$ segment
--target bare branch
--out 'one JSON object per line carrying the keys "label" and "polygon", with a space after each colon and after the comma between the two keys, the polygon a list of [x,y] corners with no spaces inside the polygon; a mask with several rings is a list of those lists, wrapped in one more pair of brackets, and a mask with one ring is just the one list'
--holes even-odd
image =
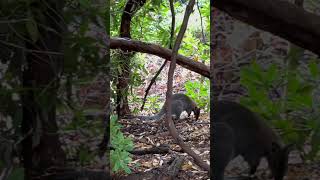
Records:
{"label": "bare branch", "polygon": [[64,54],[60,52],[47,51],[37,50],[32,49],[28,49],[22,46],[21,46],[11,43],[1,40],[0,39],[0,43],[4,44],[5,45],[20,49],[21,49],[27,52],[37,53],[41,54],[56,55],[63,56]]}

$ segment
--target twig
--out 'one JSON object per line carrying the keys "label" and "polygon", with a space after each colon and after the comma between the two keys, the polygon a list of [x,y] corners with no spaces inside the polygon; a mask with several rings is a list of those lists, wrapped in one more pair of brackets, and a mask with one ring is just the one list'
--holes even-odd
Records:
{"label": "twig", "polygon": [[145,91],[145,96],[144,96],[142,105],[140,109],[142,111],[144,107],[147,97],[147,96],[149,92],[149,91],[154,83],[155,83],[157,78],[167,63],[168,60],[166,59],[160,68],[155,75],[151,80],[146,90]]}
{"label": "twig", "polygon": [[29,21],[30,19],[25,18],[23,19],[18,19],[6,20],[0,21],[0,24],[10,24],[22,22]]}
{"label": "twig", "polygon": [[197,8],[199,12],[200,19],[201,25],[202,39],[203,43],[206,43],[206,40],[204,30],[202,16],[199,5],[199,1],[197,1],[196,6],[197,4]]}
{"label": "twig", "polygon": [[47,51],[34,50],[25,48],[26,47],[21,46],[11,43],[1,40],[0,39],[0,43],[5,44],[5,45],[21,49],[27,52],[30,52],[42,54],[47,54],[56,55],[63,56],[64,54],[59,52]]}
{"label": "twig", "polygon": [[172,45],[174,36],[175,22],[175,14],[173,1],[170,0],[170,9],[172,18],[171,27],[170,37],[169,48],[172,49]]}

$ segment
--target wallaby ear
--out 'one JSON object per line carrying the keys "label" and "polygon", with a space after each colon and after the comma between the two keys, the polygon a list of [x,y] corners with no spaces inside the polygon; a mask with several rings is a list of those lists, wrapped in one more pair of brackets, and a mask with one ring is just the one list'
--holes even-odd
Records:
{"label": "wallaby ear", "polygon": [[281,150],[281,148],[279,144],[274,142],[272,142],[272,152],[279,152],[277,151]]}

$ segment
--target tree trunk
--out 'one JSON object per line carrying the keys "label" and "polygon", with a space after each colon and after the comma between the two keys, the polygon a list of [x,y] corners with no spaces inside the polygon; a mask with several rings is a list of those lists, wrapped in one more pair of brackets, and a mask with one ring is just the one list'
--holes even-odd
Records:
{"label": "tree trunk", "polygon": [[[130,110],[128,104],[128,97],[127,99],[130,76],[130,65],[131,59],[134,54],[128,50],[124,50],[125,54],[122,59],[120,63],[122,67],[121,68],[121,73],[120,71],[118,75],[117,90],[117,112],[119,117],[121,117],[127,114],[130,114]],[[146,0],[128,0],[128,1],[124,9],[121,20],[120,33],[120,37],[127,38],[131,39],[130,30],[131,32],[131,20],[135,13],[145,4]]]}
{"label": "tree trunk", "polygon": [[[99,156],[102,157],[108,149],[108,145],[110,140],[110,119],[112,111],[111,110],[111,96],[110,75],[111,77],[110,70],[110,63],[111,65],[110,58],[110,15],[109,17],[110,11],[110,3],[108,0],[106,6],[108,7],[106,11],[107,16],[105,20],[105,30],[107,35],[106,40],[106,44],[107,44],[105,60],[107,61],[106,64],[105,75],[106,73],[106,98],[107,100],[105,110],[105,116],[103,117],[104,131],[104,135],[102,140],[99,145]],[[109,160],[109,157],[106,159]]]}
{"label": "tree trunk", "polygon": [[[25,172],[25,179],[32,179],[32,177],[43,174],[49,167],[63,165],[65,159],[65,155],[61,147],[58,134],[58,129],[56,121],[56,113],[57,91],[59,84],[58,76],[61,71],[61,67],[63,59],[62,48],[62,39],[65,26],[60,23],[62,15],[63,1],[48,1],[45,3],[37,2],[30,6],[41,7],[45,15],[45,24],[48,29],[38,27],[39,39],[33,43],[29,41],[26,42],[26,47],[35,51],[26,53],[26,61],[27,65],[23,72],[23,88],[27,89],[22,96],[23,111],[22,132],[26,137],[23,141],[22,153]],[[58,34],[48,30],[49,28],[54,29]]]}

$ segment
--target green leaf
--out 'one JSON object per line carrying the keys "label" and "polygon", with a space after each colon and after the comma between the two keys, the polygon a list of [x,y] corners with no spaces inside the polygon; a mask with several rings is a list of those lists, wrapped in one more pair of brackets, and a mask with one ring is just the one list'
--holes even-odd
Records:
{"label": "green leaf", "polygon": [[261,69],[256,65],[252,65],[249,67],[244,67],[240,72],[240,83],[245,86],[253,85],[256,86],[262,86],[265,84],[261,82],[263,82],[262,71],[258,71],[258,69]]}
{"label": "green leaf", "polygon": [[127,164],[132,161],[132,158],[131,158],[129,153],[125,151],[122,151],[118,149],[111,151],[111,159],[112,171],[117,172],[121,170],[123,170],[127,173],[131,173],[131,171],[128,166]]}
{"label": "green leaf", "polygon": [[318,64],[314,61],[313,61],[307,66],[309,66],[309,70],[312,77],[315,78],[319,75]]}
{"label": "green leaf", "polygon": [[126,167],[123,167],[125,172],[128,174],[132,174],[130,173],[132,172],[128,166],[124,166]]}
{"label": "green leaf", "polygon": [[313,99],[312,96],[305,96],[301,95],[303,96],[299,96],[301,100],[301,103],[308,108],[311,108],[313,103]]}
{"label": "green leaf", "polygon": [[305,96],[310,95],[311,95],[311,94],[313,91],[315,87],[314,86],[309,84],[306,84],[304,85],[297,90],[297,93],[303,95],[307,95]]}
{"label": "green leaf", "polygon": [[277,68],[275,64],[272,64],[268,69],[266,73],[266,77],[265,77],[268,81],[269,85],[273,84],[272,83],[278,76]]}
{"label": "green leaf", "polygon": [[300,109],[305,107],[310,108],[312,107],[312,96],[306,96],[298,94],[293,94],[289,96],[288,99],[289,100],[288,105],[290,105],[290,108],[295,109]]}
{"label": "green leaf", "polygon": [[111,142],[112,146],[116,149],[111,151],[111,159],[112,171],[116,172],[120,171],[124,171],[127,173],[131,173],[130,169],[129,169],[128,165],[132,160],[128,151],[132,150],[134,146],[133,142],[131,138],[125,137],[121,131],[119,130],[121,129],[120,125],[117,121],[117,116],[112,115],[111,118],[110,126]]}
{"label": "green leaf", "polygon": [[288,87],[288,91],[292,92],[296,92],[298,89],[300,85],[300,83],[298,79],[294,76],[290,76],[289,78]]}

